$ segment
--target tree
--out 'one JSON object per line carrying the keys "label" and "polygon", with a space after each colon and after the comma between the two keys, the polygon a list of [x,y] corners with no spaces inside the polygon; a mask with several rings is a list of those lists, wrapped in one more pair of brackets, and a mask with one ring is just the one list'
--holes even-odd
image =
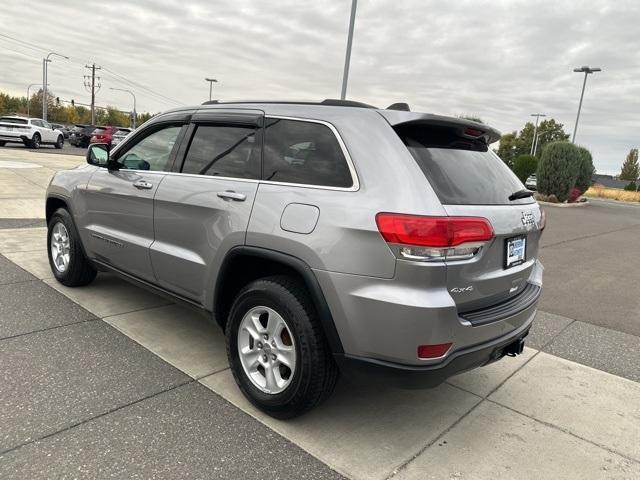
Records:
{"label": "tree", "polygon": [[[515,160],[519,155],[530,154],[534,138],[535,125],[528,121],[519,133],[515,131],[511,133],[503,135],[500,141],[500,145],[497,153],[507,165],[513,168]],[[537,134],[539,139],[536,151],[536,157],[540,159],[544,146],[549,143],[560,141],[567,141],[570,135],[564,132],[563,125],[557,122],[553,119],[548,119],[540,123],[537,130]]]}
{"label": "tree", "polygon": [[578,148],[570,142],[555,142],[548,144],[544,150],[538,165],[537,176],[537,188],[540,193],[547,195],[555,195],[561,203],[567,200],[570,191],[575,186],[578,173],[579,158],[580,154]]}
{"label": "tree", "polygon": [[537,168],[538,162],[537,158],[533,155],[525,154],[517,157],[514,162],[513,170],[517,177],[524,183],[529,176],[536,172]]}
{"label": "tree", "polygon": [[518,154],[518,144],[517,133],[515,130],[514,132],[505,134],[501,137],[499,147],[497,151],[497,155],[511,168],[513,168],[513,164],[515,159]]}
{"label": "tree", "polygon": [[[58,103],[55,95],[52,91],[48,91],[47,97],[48,121],[65,124],[89,124],[91,120],[90,110],[82,106],[72,106],[62,101]],[[23,97],[16,97],[0,92],[0,115],[10,115],[15,114],[26,115],[28,110],[31,116],[40,117],[42,110],[43,91],[41,89],[29,98]],[[96,123],[100,125],[129,126],[130,122],[130,115],[126,112],[122,112],[111,106],[105,108],[96,107]],[[137,125],[140,125],[153,116],[150,112],[137,113]]]}
{"label": "tree", "polygon": [[579,146],[577,147],[578,153],[578,157],[577,176],[575,185],[580,191],[582,195],[592,184],[592,177],[595,170],[594,167],[591,153],[585,147]]}
{"label": "tree", "polygon": [[632,148],[627,156],[625,161],[622,166],[621,170],[620,179],[625,180],[636,181],[640,176],[640,166],[638,162],[638,148]]}

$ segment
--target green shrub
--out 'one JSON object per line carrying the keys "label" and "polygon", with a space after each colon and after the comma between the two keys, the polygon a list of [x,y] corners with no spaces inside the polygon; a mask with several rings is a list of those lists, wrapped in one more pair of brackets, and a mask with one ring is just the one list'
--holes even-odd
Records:
{"label": "green shrub", "polygon": [[592,177],[595,169],[594,168],[592,157],[588,149],[580,146],[577,149],[579,154],[578,159],[577,176],[575,185],[583,194],[592,184]]}
{"label": "green shrub", "polygon": [[633,181],[632,181],[624,187],[624,190],[627,191],[637,191],[638,189],[636,183]]}
{"label": "green shrub", "polygon": [[513,170],[517,177],[524,183],[529,176],[535,173],[537,169],[538,161],[536,157],[528,154],[524,154],[519,156],[515,159],[514,164]]}
{"label": "green shrub", "polygon": [[560,203],[567,200],[570,190],[575,186],[578,173],[579,157],[580,153],[576,146],[568,142],[553,142],[546,145],[542,153],[541,159],[538,164],[537,177],[537,188],[541,193],[549,195],[554,194]]}

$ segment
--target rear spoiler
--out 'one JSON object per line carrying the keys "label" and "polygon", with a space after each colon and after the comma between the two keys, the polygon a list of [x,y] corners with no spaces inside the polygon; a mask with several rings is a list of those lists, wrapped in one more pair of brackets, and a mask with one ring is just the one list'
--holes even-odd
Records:
{"label": "rear spoiler", "polygon": [[441,116],[432,114],[394,110],[378,110],[378,112],[393,128],[402,125],[418,125],[446,127],[459,129],[461,137],[477,140],[482,140],[488,145],[499,140],[502,134],[497,130],[484,124],[460,118]]}

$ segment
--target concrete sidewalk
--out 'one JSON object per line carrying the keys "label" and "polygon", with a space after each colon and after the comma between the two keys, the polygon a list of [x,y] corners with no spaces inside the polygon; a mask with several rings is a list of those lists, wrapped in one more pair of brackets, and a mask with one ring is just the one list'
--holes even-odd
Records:
{"label": "concrete sidewalk", "polygon": [[[155,372],[127,372],[132,378],[115,379],[109,387],[119,392],[134,384],[147,393],[149,380],[167,390],[177,390],[179,385],[209,389],[341,474],[354,479],[417,478],[634,478],[640,477],[640,384],[530,348],[517,359],[506,358],[496,364],[455,377],[434,390],[408,391],[355,386],[341,382],[334,397],[318,409],[301,418],[286,422],[274,420],[258,412],[243,398],[229,374],[221,331],[193,312],[108,275],[100,275],[93,285],[75,289],[63,287],[51,278],[43,251],[45,228],[0,230],[0,251],[40,280],[10,284],[12,291],[26,290],[8,305],[3,299],[2,312],[9,312],[17,302],[32,296],[25,291],[38,288],[59,292],[84,311],[110,325],[164,362],[146,362]],[[74,418],[50,427],[44,440],[19,449],[0,459],[0,466],[33,463],[46,449],[73,451],[67,441],[55,440],[60,435],[74,438]],[[17,404],[8,409],[5,424],[35,425],[52,420],[39,412],[50,393],[25,390],[10,393],[29,407],[19,409]],[[100,419],[92,441],[124,449],[119,439],[127,436],[116,417],[97,412]],[[574,321],[547,314],[541,331],[531,334],[539,348],[547,349]],[[72,326],[52,328],[49,322],[37,345],[42,350],[46,337],[54,337],[60,329],[79,328],[88,321],[81,316],[68,316]],[[9,379],[23,370],[10,363],[18,350],[5,350],[1,364],[12,366],[2,374]],[[21,321],[9,322],[2,318],[11,335],[25,335],[19,328],[32,329],[38,327]],[[81,357],[96,349],[100,341],[85,339],[72,355]],[[99,355],[119,355],[118,341],[110,338]],[[212,422],[209,410],[206,416],[192,418],[190,422]],[[190,437],[195,450],[203,447],[197,437]],[[100,377],[99,369],[91,369],[87,378]],[[164,444],[169,455],[176,454],[174,445]],[[215,424],[222,429],[227,421],[222,415]],[[69,468],[75,465],[73,454],[64,463]],[[190,394],[180,400],[190,403]],[[52,344],[61,347],[58,339]]]}

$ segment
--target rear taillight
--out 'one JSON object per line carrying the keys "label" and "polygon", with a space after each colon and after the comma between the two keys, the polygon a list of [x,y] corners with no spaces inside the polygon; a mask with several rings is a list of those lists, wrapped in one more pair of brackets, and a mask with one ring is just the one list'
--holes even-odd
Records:
{"label": "rear taillight", "polygon": [[454,216],[442,217],[423,216],[389,213],[380,213],[375,217],[378,229],[385,240],[389,243],[398,246],[398,253],[400,257],[411,260],[425,261],[434,260],[449,260],[470,258],[477,254],[483,245],[494,237],[493,229],[490,223],[486,218],[478,217],[458,217]]}

